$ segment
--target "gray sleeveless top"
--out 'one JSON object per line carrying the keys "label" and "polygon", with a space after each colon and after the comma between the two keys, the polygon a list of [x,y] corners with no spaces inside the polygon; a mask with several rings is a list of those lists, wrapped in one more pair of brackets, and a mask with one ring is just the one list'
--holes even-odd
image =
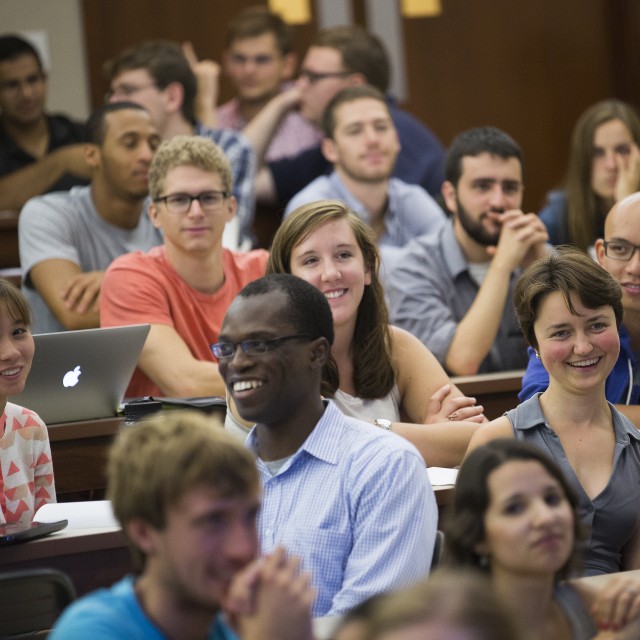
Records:
{"label": "gray sleeveless top", "polygon": [[557,585],[554,589],[554,598],[563,611],[571,626],[573,640],[589,640],[597,635],[597,630],[589,612],[580,596],[570,585],[562,583]]}
{"label": "gray sleeveless top", "polygon": [[539,400],[539,393],[505,414],[511,422],[516,439],[528,441],[542,449],[555,460],[578,495],[578,507],[582,522],[588,533],[585,547],[583,575],[595,575],[620,571],[622,551],[632,536],[640,519],[640,431],[610,403],[616,439],[612,474],[607,485],[600,494],[592,500],[587,496],[567,458],[558,437],[543,415]]}

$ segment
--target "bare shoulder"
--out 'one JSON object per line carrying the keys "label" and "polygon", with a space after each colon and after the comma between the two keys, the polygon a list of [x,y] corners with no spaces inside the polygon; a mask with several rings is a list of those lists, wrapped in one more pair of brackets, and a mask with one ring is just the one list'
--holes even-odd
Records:
{"label": "bare shoulder", "polygon": [[503,416],[481,426],[476,430],[471,439],[467,452],[468,453],[492,440],[503,438],[514,438],[511,422],[507,417]]}
{"label": "bare shoulder", "polygon": [[416,384],[420,385],[420,395],[430,397],[435,390],[450,382],[448,375],[431,351],[417,338],[401,328],[390,325],[392,344],[391,354],[397,377],[398,385],[401,390],[409,391]]}
{"label": "bare shoulder", "polygon": [[416,337],[407,331],[393,325],[389,325],[392,341],[392,357],[396,363],[409,359],[413,361],[434,362],[438,368],[441,368],[435,357],[429,349]]}

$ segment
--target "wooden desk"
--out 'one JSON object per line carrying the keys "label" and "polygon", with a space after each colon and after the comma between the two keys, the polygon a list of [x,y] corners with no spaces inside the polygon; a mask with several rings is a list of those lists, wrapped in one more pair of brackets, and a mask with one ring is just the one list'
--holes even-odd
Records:
{"label": "wooden desk", "polygon": [[0,268],[15,267],[20,266],[18,246],[18,223],[19,211],[3,210],[0,213]]}
{"label": "wooden desk", "polygon": [[25,543],[0,547],[0,572],[47,567],[59,569],[69,575],[79,596],[101,587],[109,586],[134,569],[130,554],[120,528],[107,529],[68,529],[43,538]]}
{"label": "wooden desk", "polygon": [[452,377],[452,381],[465,395],[476,398],[477,403],[483,405],[486,417],[491,420],[498,418],[507,410],[515,408],[519,403],[517,395],[520,391],[524,369],[504,372]]}
{"label": "wooden desk", "polygon": [[106,489],[106,462],[109,449],[124,421],[121,417],[47,425],[51,446],[57,495],[59,501],[79,498],[78,494],[85,492],[90,494],[85,497],[102,498]]}

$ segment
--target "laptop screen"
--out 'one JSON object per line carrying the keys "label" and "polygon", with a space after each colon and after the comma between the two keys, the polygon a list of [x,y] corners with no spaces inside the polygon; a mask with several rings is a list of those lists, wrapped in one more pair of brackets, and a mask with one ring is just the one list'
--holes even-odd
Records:
{"label": "laptop screen", "polygon": [[46,424],[111,417],[116,415],[150,328],[150,324],[71,331],[34,335],[35,347],[35,356],[24,390],[20,394],[10,397],[9,401],[35,411]]}

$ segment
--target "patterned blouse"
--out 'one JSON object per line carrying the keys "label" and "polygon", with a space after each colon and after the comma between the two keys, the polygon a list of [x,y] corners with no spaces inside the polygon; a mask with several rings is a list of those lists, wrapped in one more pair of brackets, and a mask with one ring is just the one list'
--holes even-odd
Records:
{"label": "patterned blouse", "polygon": [[56,502],[56,496],[51,452],[47,427],[35,412],[8,402],[0,419],[0,522],[31,521],[37,509],[46,503]]}

